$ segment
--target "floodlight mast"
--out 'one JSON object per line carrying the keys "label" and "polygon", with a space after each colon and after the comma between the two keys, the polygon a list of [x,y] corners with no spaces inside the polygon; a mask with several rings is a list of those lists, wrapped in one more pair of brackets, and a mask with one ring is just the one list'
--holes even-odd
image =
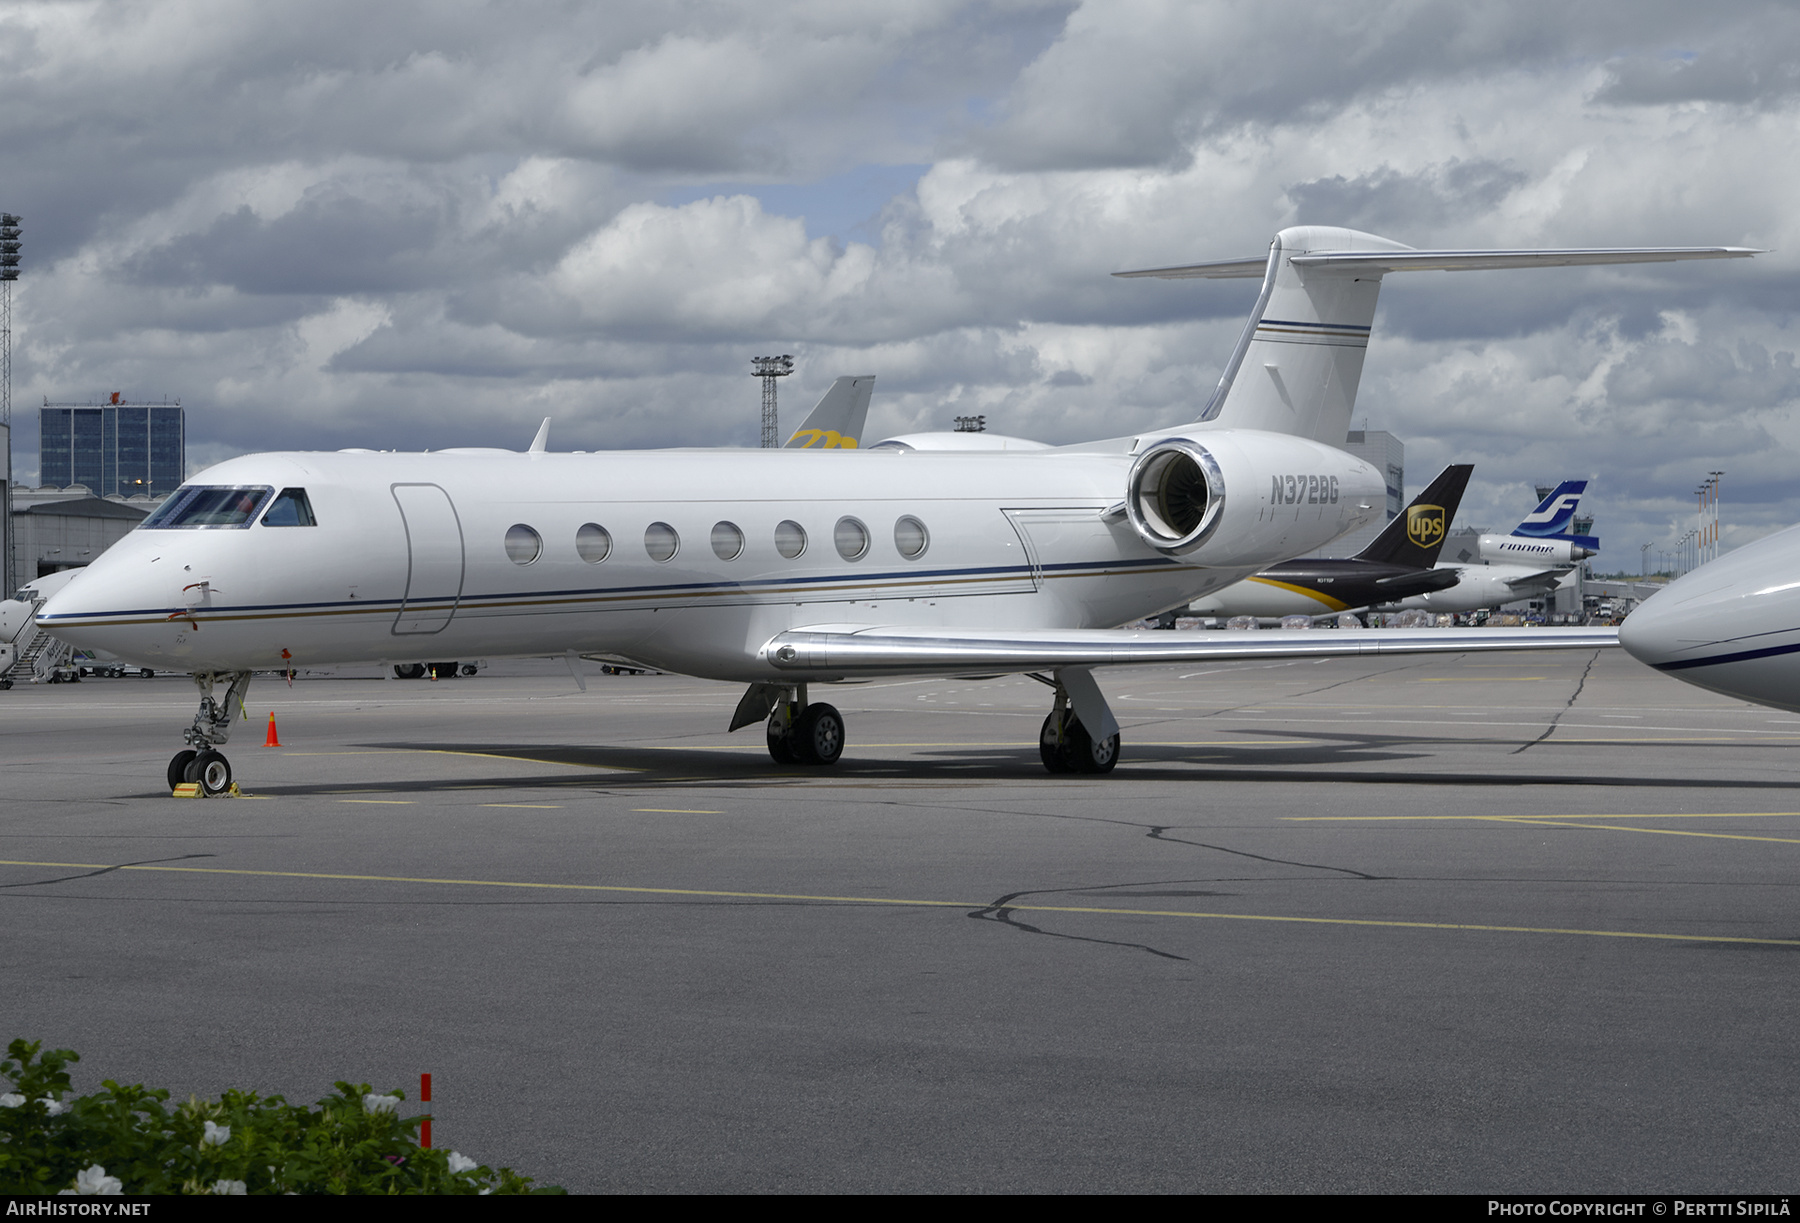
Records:
{"label": "floodlight mast", "polygon": [[794,371],[794,361],[791,355],[784,354],[779,356],[763,356],[753,358],[753,376],[761,378],[763,383],[762,396],[761,448],[779,448],[781,444],[778,428],[776,382],[778,378],[791,375]]}
{"label": "floodlight mast", "polygon": [[0,212],[0,426],[4,426],[6,441],[4,496],[0,498],[0,512],[4,517],[0,533],[0,545],[4,550],[4,558],[0,560],[0,596],[10,597],[16,589],[12,532],[13,469],[11,439],[11,307],[12,285],[19,275],[22,218],[14,214]]}

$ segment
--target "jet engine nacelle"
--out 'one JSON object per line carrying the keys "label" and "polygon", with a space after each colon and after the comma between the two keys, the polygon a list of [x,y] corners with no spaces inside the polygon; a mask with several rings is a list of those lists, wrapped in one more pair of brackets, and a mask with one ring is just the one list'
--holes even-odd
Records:
{"label": "jet engine nacelle", "polygon": [[1341,450],[1300,437],[1247,430],[1220,430],[1157,438],[1142,443],[1128,474],[1124,510],[1138,536],[1160,552],[1209,566],[1232,566],[1280,551],[1292,557],[1306,553],[1373,519],[1386,494],[1384,475],[1370,465]]}
{"label": "jet engine nacelle", "polygon": [[1516,564],[1569,565],[1596,554],[1598,540],[1586,536],[1540,537],[1494,534],[1484,534],[1479,539],[1479,551],[1486,560]]}

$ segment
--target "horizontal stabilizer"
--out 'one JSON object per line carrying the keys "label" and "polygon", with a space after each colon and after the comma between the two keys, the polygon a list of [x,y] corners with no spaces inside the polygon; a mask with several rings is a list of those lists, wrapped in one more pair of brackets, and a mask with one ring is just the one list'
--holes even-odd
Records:
{"label": "horizontal stabilizer", "polygon": [[1747,257],[1765,252],[1752,248],[1724,247],[1655,247],[1647,248],[1603,248],[1488,250],[1321,251],[1294,255],[1291,264],[1307,270],[1360,274],[1431,270],[1446,271],[1643,263]]}
{"label": "horizontal stabilizer", "polygon": [[[1647,248],[1581,248],[1559,249],[1320,251],[1292,255],[1289,263],[1305,270],[1361,274],[1432,270],[1448,271],[1640,263],[1747,257],[1766,252],[1755,248],[1721,247],[1655,247]],[[1112,273],[1119,278],[1208,279],[1261,279],[1268,261],[1266,255],[1240,259]]]}
{"label": "horizontal stabilizer", "polygon": [[997,674],[1067,667],[1267,659],[1354,657],[1382,654],[1442,654],[1527,649],[1590,649],[1617,646],[1616,628],[1572,628],[1360,629],[1172,632],[1149,630],[1005,630],[948,632],[929,628],[883,627],[854,632],[793,630],[777,635],[762,648],[763,659],[780,671],[830,677],[893,674]]}
{"label": "horizontal stabilizer", "polygon": [[1201,278],[1220,279],[1263,279],[1269,260],[1266,254],[1239,259],[1163,268],[1118,272],[1111,274],[1120,278],[1152,278],[1175,279]]}

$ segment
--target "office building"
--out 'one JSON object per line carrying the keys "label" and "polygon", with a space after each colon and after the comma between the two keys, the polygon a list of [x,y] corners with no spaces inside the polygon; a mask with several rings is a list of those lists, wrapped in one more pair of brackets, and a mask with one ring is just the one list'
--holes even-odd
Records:
{"label": "office building", "polygon": [[40,484],[61,487],[82,485],[100,497],[165,496],[179,486],[185,474],[185,417],[179,402],[150,404],[132,403],[114,394],[110,402],[91,404],[48,404],[40,410]]}

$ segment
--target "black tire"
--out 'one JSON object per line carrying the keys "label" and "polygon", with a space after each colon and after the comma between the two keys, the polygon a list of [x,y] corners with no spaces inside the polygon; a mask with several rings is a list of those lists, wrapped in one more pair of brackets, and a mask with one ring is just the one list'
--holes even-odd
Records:
{"label": "black tire", "polygon": [[1045,717],[1040,732],[1040,758],[1047,771],[1053,774],[1062,774],[1072,771],[1067,752],[1067,743],[1059,738],[1058,713],[1053,711]]}
{"label": "black tire", "polygon": [[200,783],[202,791],[206,796],[215,796],[228,792],[232,779],[232,772],[228,761],[222,754],[210,750],[199,753],[186,769],[188,780]]}
{"label": "black tire", "polygon": [[425,677],[426,669],[423,664],[409,664],[395,665],[393,669],[397,679],[420,679]]}
{"label": "black tire", "polygon": [[784,723],[781,710],[777,708],[768,721],[766,731],[768,751],[775,763],[783,765],[795,764],[799,762],[795,752],[795,742],[788,726]]}
{"label": "black tire", "polygon": [[1120,737],[1116,734],[1096,742],[1078,719],[1072,717],[1064,739],[1069,762],[1075,772],[1086,774],[1103,774],[1111,772],[1117,764],[1120,746]]}
{"label": "black tire", "polygon": [[472,664],[465,664],[460,667],[461,676],[468,677],[474,676],[477,672],[477,667]]}
{"label": "black tire", "polygon": [[807,707],[796,723],[793,731],[794,753],[799,762],[811,765],[834,765],[842,754],[845,740],[844,722],[841,713],[829,704],[815,703]]}
{"label": "black tire", "polygon": [[167,770],[167,777],[171,791],[188,780],[187,771],[198,754],[192,750],[183,750],[172,757]]}
{"label": "black tire", "polygon": [[459,669],[457,662],[442,662],[429,664],[428,670],[430,675],[433,679],[444,679],[456,677]]}

